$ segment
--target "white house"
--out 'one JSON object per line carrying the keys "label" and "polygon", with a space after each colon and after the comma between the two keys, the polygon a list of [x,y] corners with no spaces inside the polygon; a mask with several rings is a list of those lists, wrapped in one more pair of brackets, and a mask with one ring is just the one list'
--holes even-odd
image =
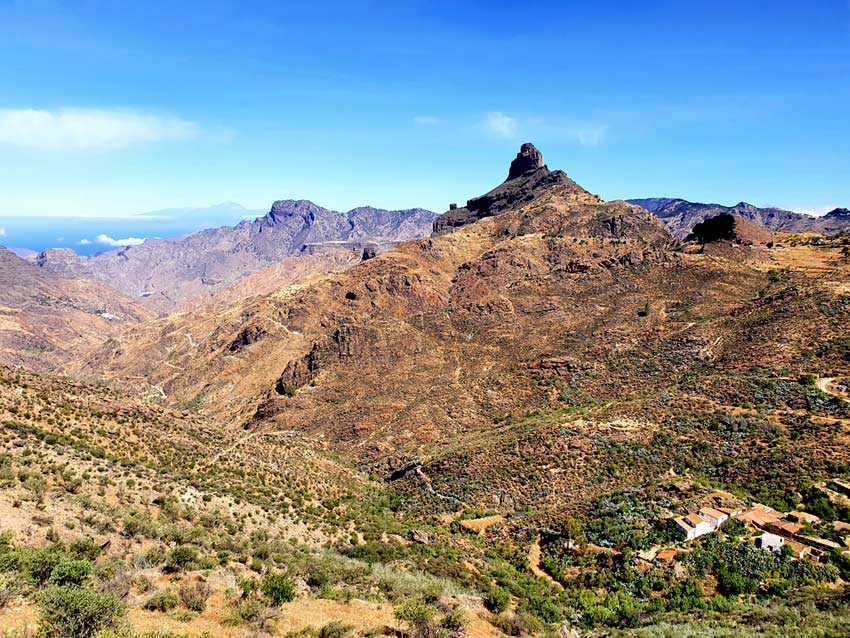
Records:
{"label": "white house", "polygon": [[698,510],[698,515],[705,520],[712,524],[715,528],[719,527],[728,520],[729,516],[725,513],[713,508],[706,507]]}
{"label": "white house", "polygon": [[691,513],[675,519],[675,523],[681,532],[690,540],[715,531],[716,527],[712,523],[696,514]]}
{"label": "white house", "polygon": [[765,532],[756,539],[756,543],[759,548],[771,551],[776,553],[780,551],[785,542],[784,538],[776,534]]}

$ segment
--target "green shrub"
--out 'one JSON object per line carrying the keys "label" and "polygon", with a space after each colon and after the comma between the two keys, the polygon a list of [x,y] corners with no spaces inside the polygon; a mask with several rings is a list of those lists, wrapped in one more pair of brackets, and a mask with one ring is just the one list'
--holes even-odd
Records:
{"label": "green shrub", "polygon": [[169,589],[165,589],[155,594],[144,603],[143,607],[148,610],[153,611],[165,612],[174,609],[178,604],[178,597]]}
{"label": "green shrub", "polygon": [[259,588],[259,583],[255,578],[247,577],[245,578],[241,578],[237,580],[237,587],[242,591],[241,595],[242,599],[251,597]]}
{"label": "green shrub", "polygon": [[807,387],[815,387],[817,378],[816,375],[809,373],[805,373],[800,376],[799,381],[800,384]]}
{"label": "green shrub", "polygon": [[295,587],[290,577],[282,572],[277,574],[269,574],[262,581],[260,589],[263,595],[274,604],[277,605],[294,600],[295,596]]}
{"label": "green shrub", "polygon": [[113,626],[126,614],[126,606],[114,596],[97,593],[85,588],[52,586],[39,593],[36,599],[39,609],[39,633],[46,638],[90,638],[100,631]]}
{"label": "green shrub", "polygon": [[182,571],[188,568],[198,561],[198,549],[192,546],[178,546],[171,551],[167,556],[164,568],[165,572],[173,573]]}
{"label": "green shrub", "polygon": [[91,539],[80,539],[72,542],[68,547],[68,552],[77,559],[87,559],[90,561],[94,561],[101,553],[101,547]]}
{"label": "green shrub", "polygon": [[15,553],[18,569],[31,584],[39,587],[45,585],[49,579],[55,567],[66,558],[63,553],[54,549],[46,548],[44,549],[30,549],[20,550]]}
{"label": "green shrub", "polygon": [[87,560],[67,560],[60,563],[52,570],[49,581],[52,585],[61,586],[83,586],[88,582],[92,571],[92,564]]}
{"label": "green shrub", "polygon": [[464,633],[470,622],[468,615],[462,609],[458,608],[450,611],[444,616],[440,623],[440,627],[455,636],[459,636]]}
{"label": "green shrub", "polygon": [[529,636],[540,630],[540,625],[534,618],[529,616],[510,613],[498,615],[493,624],[505,634],[509,636],[516,637]]}
{"label": "green shrub", "polygon": [[718,588],[724,595],[731,596],[749,593],[754,593],[758,587],[758,582],[754,579],[748,578],[738,572],[726,569],[721,569],[717,575]]}
{"label": "green shrub", "polygon": [[436,611],[433,607],[420,600],[410,600],[404,602],[395,609],[394,614],[396,619],[406,622],[414,629],[428,625],[434,618]]}
{"label": "green shrub", "polygon": [[230,610],[229,614],[224,618],[223,623],[226,625],[237,626],[245,622],[252,622],[257,620],[264,609],[263,604],[258,600],[246,600],[241,602]]}
{"label": "green shrub", "polygon": [[507,591],[500,587],[493,587],[487,594],[484,601],[486,608],[490,611],[496,614],[500,614],[507,610],[510,600],[510,595]]}

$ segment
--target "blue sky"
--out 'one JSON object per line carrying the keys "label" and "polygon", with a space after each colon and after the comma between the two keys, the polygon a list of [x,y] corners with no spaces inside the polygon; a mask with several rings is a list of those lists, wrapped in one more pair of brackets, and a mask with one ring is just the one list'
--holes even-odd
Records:
{"label": "blue sky", "polygon": [[307,198],[340,211],[365,203],[388,208],[423,206],[441,212],[451,203],[481,194],[502,180],[521,141],[535,141],[551,168],[562,168],[587,188],[607,198],[671,195],[730,204],[740,200],[822,212],[836,205],[850,206],[850,1],[580,2],[172,2],[0,1],[0,215],[124,215],[149,210],[236,201],[250,209],[267,209],[274,198]]}

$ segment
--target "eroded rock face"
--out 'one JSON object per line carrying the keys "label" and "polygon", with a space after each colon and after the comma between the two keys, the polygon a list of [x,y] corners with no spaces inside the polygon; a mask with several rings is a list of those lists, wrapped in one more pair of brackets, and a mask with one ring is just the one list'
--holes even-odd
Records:
{"label": "eroded rock face", "polygon": [[240,331],[235,339],[231,343],[228,349],[231,352],[237,352],[249,345],[257,341],[267,333],[261,326],[255,325],[248,325]]}
{"label": "eroded rock face", "polygon": [[776,234],[770,230],[753,223],[748,220],[731,214],[724,213],[707,219],[695,225],[691,234],[687,236],[687,241],[698,241],[704,244],[724,240],[744,244],[765,244],[776,239]]}
{"label": "eroded rock face", "polygon": [[511,164],[507,180],[511,180],[545,167],[542,154],[532,143],[524,143],[519,152]]}
{"label": "eroded rock face", "polygon": [[318,371],[327,365],[345,358],[360,354],[363,346],[363,340],[359,330],[355,327],[343,324],[337,327],[330,337],[320,342],[314,343],[309,353],[300,359],[289,362],[278,380],[275,388],[278,395],[291,395],[294,391],[310,382]]}

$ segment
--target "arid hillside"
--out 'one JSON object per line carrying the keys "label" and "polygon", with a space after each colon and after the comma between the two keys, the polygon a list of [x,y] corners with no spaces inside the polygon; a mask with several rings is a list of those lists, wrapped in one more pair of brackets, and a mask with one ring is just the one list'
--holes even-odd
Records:
{"label": "arid hillside", "polygon": [[153,313],[141,305],[108,287],[90,280],[79,278],[67,278],[43,271],[0,245],[0,364],[26,367],[35,370],[55,369],[68,362],[79,353],[103,343],[108,337],[127,325],[153,318]]}
{"label": "arid hillside", "polygon": [[[249,431],[293,430],[314,437],[355,463],[417,484],[423,473],[433,482],[412,488],[429,492],[443,482],[442,495],[471,505],[509,511],[524,507],[580,510],[592,503],[609,450],[597,440],[601,430],[628,447],[649,445],[672,421],[710,419],[715,412],[758,403],[759,383],[791,384],[782,405],[805,411],[806,391],[794,389],[801,374],[842,369],[842,340],[848,311],[843,289],[827,278],[814,279],[806,269],[783,268],[792,253],[811,249],[789,243],[770,247],[723,241],[700,246],[678,244],[651,214],[627,203],[599,201],[561,172],[547,169],[538,153],[523,148],[503,185],[436,220],[437,236],[412,242],[304,288],[281,290],[235,307],[196,311],[124,331],[75,370],[80,373],[242,424]],[[719,459],[712,456],[656,458],[646,465],[627,460],[609,479],[624,486],[672,471],[709,470]],[[756,481],[761,469],[739,465],[722,469],[727,478]],[[840,281],[846,268],[836,247],[820,250]],[[823,471],[833,455],[842,456],[838,446],[816,455]]]}

